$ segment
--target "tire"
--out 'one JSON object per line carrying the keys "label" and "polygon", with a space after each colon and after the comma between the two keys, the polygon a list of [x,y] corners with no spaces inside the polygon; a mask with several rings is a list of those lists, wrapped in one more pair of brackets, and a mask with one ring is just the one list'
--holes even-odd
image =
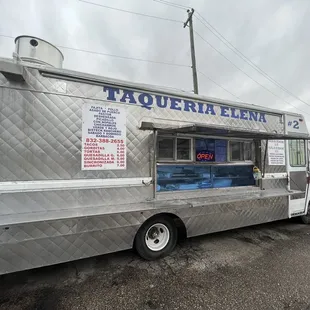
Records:
{"label": "tire", "polygon": [[176,226],[173,220],[168,216],[161,215],[163,216],[156,216],[148,220],[141,226],[136,235],[135,240],[134,246],[139,255],[146,260],[155,260],[166,256],[171,253],[174,249],[176,245],[178,238],[178,231]]}
{"label": "tire", "polygon": [[308,210],[306,215],[301,216],[301,219],[302,223],[306,224],[310,224],[310,206],[308,206]]}

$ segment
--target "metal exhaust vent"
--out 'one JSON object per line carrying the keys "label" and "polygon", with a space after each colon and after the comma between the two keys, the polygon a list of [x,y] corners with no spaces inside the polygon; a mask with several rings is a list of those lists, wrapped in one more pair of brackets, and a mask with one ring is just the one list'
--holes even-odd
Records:
{"label": "metal exhaust vent", "polygon": [[64,57],[61,51],[57,47],[50,43],[46,41],[39,38],[25,35],[20,36],[16,37],[15,42],[16,47],[15,51],[21,61],[25,62],[34,63],[57,68],[62,68]]}

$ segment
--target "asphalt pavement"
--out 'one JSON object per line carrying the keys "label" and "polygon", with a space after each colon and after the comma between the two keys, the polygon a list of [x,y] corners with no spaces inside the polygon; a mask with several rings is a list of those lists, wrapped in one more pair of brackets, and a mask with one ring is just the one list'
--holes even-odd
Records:
{"label": "asphalt pavement", "polygon": [[294,220],[266,224],[189,239],[179,244],[173,254],[163,259],[153,262],[142,261],[132,250],[39,269],[7,275],[0,277],[0,309],[21,310],[93,309],[134,310],[145,309],[206,309],[267,310],[271,309],[310,310],[310,225],[303,225]]}

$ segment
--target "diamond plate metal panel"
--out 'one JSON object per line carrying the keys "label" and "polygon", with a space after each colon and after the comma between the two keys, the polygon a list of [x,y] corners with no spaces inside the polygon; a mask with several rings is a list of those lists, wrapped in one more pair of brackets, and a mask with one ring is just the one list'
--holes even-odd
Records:
{"label": "diamond plate metal panel", "polygon": [[[154,209],[141,212],[127,212],[115,214],[48,221],[28,223],[8,226],[0,226],[0,274],[33,268],[99,255],[131,248],[137,230],[144,221],[153,215],[164,212],[172,212],[172,209]],[[197,207],[175,208],[174,213],[183,220],[189,237],[219,231],[266,222],[276,220],[288,218],[288,197],[273,197],[267,199],[253,200],[242,203],[238,202]]]}
{"label": "diamond plate metal panel", "polygon": [[225,204],[194,208],[182,209],[178,214],[185,224],[188,237],[215,232],[262,223],[288,218],[288,197],[273,197],[273,198],[254,200],[250,200],[242,203],[236,202]]}
{"label": "diamond plate metal panel", "polygon": [[[229,118],[198,113],[189,113],[168,109],[156,108],[149,110],[135,106],[127,105],[128,119],[127,123],[128,155],[128,167],[127,171],[106,172],[80,171],[81,131],[81,108],[84,102],[94,99],[107,99],[102,85],[94,85],[43,77],[37,70],[28,68],[26,76],[27,83],[13,86],[25,89],[23,90],[14,90],[6,88],[0,88],[0,139],[1,145],[0,154],[2,159],[0,164],[1,171],[0,180],[66,179],[79,178],[99,178],[148,176],[150,169],[150,149],[151,141],[149,132],[145,132],[138,129],[139,121],[144,117],[151,117],[161,119],[198,122],[250,129],[283,132],[283,125],[278,117],[273,115],[266,115],[268,123],[250,122],[239,119]],[[1,85],[12,86],[1,76]]]}
{"label": "diamond plate metal panel", "polygon": [[10,193],[1,195],[0,206],[0,215],[8,215],[46,211],[52,211],[67,210],[75,208],[84,208],[98,206],[109,206],[114,205],[116,210],[118,204],[124,203],[129,204],[137,203],[141,201],[145,201],[152,196],[153,190],[151,186],[147,187],[135,187],[119,188],[97,189],[90,189],[55,191],[19,193]]}
{"label": "diamond plate metal panel", "polygon": [[305,193],[302,193],[298,194],[294,194],[290,196],[290,199],[293,200],[299,199],[303,199],[307,196],[306,195]]}
{"label": "diamond plate metal panel", "polygon": [[[139,121],[143,116],[148,114],[147,110],[137,106],[126,106],[127,112],[127,171],[81,171],[81,135],[82,115],[81,106],[92,97],[93,89],[97,91],[98,86],[81,84],[81,89],[78,93],[83,94],[83,98],[65,96],[67,85],[66,81],[45,79],[34,69],[27,69],[27,83],[18,85],[25,90],[15,90],[7,88],[0,88],[0,155],[1,159],[0,166],[0,181],[58,179],[64,179],[130,177],[150,176],[150,150],[152,146],[151,132],[142,131],[138,129]],[[1,77],[2,84],[9,86],[7,82]],[[59,93],[57,95],[48,93],[50,91]]]}
{"label": "diamond plate metal panel", "polygon": [[[133,212],[122,212],[116,209],[125,203],[134,205],[152,199],[152,187],[72,190],[2,194],[0,202],[0,213],[3,217],[30,214],[33,222],[0,227],[0,274],[63,262],[131,248],[137,228],[149,217],[159,212],[175,212],[184,222],[191,236],[284,218],[288,216],[287,197],[278,197],[252,200],[245,203],[232,202],[224,204],[216,203],[212,205],[187,207],[191,202],[185,202],[178,208],[176,203],[168,207],[162,199],[156,207],[150,203],[150,208]],[[191,113],[155,107],[150,110],[133,105],[123,105],[127,111],[127,171],[81,171],[81,108],[84,103],[105,100],[106,96],[101,83],[97,82],[90,84],[47,78],[40,75],[37,69],[28,69],[26,71],[26,83],[12,85],[0,75],[0,181],[15,181],[101,178],[146,177],[151,175],[152,163],[152,132],[138,130],[139,122],[146,117],[168,120],[175,120],[214,124],[245,129],[284,132],[280,117],[273,115],[266,115],[267,123],[253,122],[198,113]],[[79,213],[77,218],[72,218],[43,221],[36,217],[40,213],[77,210],[96,206],[104,208],[111,206],[115,209],[113,214],[83,216]],[[281,172],[286,171],[278,167],[267,167],[267,172]],[[192,196],[187,197],[203,197],[203,194]],[[170,199],[181,198],[170,195]]]}
{"label": "diamond plate metal panel", "polygon": [[145,221],[147,217],[157,211],[151,211],[153,212],[148,211],[144,212],[125,212],[121,214],[97,215],[99,216],[73,218],[69,219],[61,219],[49,221],[42,221],[24,224],[11,225],[5,229],[1,229],[0,234],[0,244],[8,244],[6,243],[15,244],[21,242],[32,240],[36,240],[63,236],[74,235],[85,233],[111,230],[118,229],[126,229],[133,226],[138,226]]}
{"label": "diamond plate metal panel", "polygon": [[155,198],[159,201],[162,201],[176,199],[186,199],[197,198],[214,199],[214,197],[218,197],[219,200],[222,199],[225,201],[225,197],[230,196],[238,196],[238,200],[245,195],[258,193],[261,191],[258,187],[250,186],[248,187],[244,187],[224,188],[219,188],[203,190],[196,190],[174,191],[157,193],[157,197]]}
{"label": "diamond plate metal panel", "polygon": [[1,172],[0,181],[19,180],[52,179],[106,178],[117,177],[129,177],[150,176],[150,149],[152,145],[151,133],[138,130],[138,120],[143,115],[144,109],[137,107],[127,107],[127,171],[81,171],[81,107],[85,101],[68,97],[63,97],[23,91],[11,91],[7,89],[0,89],[0,97],[5,99],[0,101],[0,141],[1,145],[0,152],[1,159],[0,166]]}
{"label": "diamond plate metal panel", "polygon": [[16,225],[0,227],[0,274],[44,266],[93,256],[128,249],[132,247],[134,238],[138,228],[144,221],[155,212],[137,212],[78,218],[73,219],[38,222]]}
{"label": "diamond plate metal panel", "polygon": [[[147,116],[152,118],[191,122],[200,123],[205,123],[234,128],[241,128],[254,131],[259,130],[263,130],[269,132],[273,132],[284,133],[284,126],[281,116],[266,114],[267,123],[246,121],[242,119],[222,117],[220,112],[219,105],[214,104],[216,115],[200,113],[192,113],[180,111],[176,109],[168,109],[159,107],[154,104],[149,112]],[[67,87],[67,93],[76,96],[85,96],[86,93],[89,98],[101,99],[106,100],[108,95],[103,90],[103,85],[85,85],[84,83],[76,82],[68,82]],[[53,84],[55,80],[46,78],[44,78],[45,83]],[[122,94],[116,94],[116,101],[120,100]]]}
{"label": "diamond plate metal panel", "polygon": [[286,179],[267,179],[262,181],[262,187],[265,189],[274,189],[283,188],[287,188],[288,182],[288,180]]}
{"label": "diamond plate metal panel", "polygon": [[[267,152],[266,161],[265,165],[266,173],[277,173],[286,172],[286,166],[273,166],[269,165],[268,158],[268,150]],[[266,140],[263,140],[261,143],[261,155],[262,163],[264,160],[265,153],[266,147]]]}
{"label": "diamond plate metal panel", "polygon": [[126,227],[110,230],[82,233],[71,235],[63,235],[50,238],[28,240],[18,243],[9,243],[4,245],[0,245],[0,274],[39,267],[64,262],[80,259],[111,252],[128,249],[132,247],[131,243],[133,239],[135,231],[135,227]]}

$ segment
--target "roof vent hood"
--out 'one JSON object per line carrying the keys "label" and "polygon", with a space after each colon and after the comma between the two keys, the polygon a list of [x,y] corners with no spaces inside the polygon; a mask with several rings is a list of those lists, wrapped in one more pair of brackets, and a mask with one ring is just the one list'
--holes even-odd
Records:
{"label": "roof vent hood", "polygon": [[47,66],[58,68],[62,68],[64,57],[61,51],[57,47],[50,43],[46,41],[39,38],[25,35],[20,36],[16,37],[15,42],[16,47],[15,48],[15,52],[17,57],[23,62],[34,63],[42,65]]}

